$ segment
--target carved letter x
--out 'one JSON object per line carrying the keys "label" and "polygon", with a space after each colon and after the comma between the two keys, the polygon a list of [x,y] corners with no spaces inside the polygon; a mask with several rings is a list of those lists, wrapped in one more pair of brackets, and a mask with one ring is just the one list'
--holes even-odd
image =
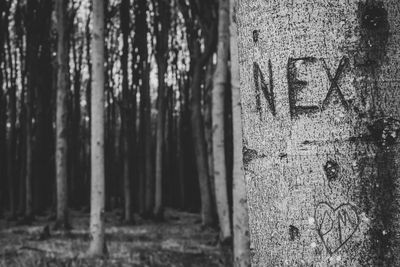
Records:
{"label": "carved letter x", "polygon": [[325,61],[326,60],[322,60],[327,74],[330,81],[330,87],[326,97],[323,101],[322,105],[322,109],[326,109],[329,103],[329,101],[334,91],[338,94],[339,99],[344,107],[346,108],[346,111],[349,107],[348,103],[345,99],[345,98],[338,85],[338,81],[344,70],[349,64],[349,60],[348,58],[344,56],[340,61],[339,65],[337,69],[334,77],[333,78],[328,67]]}

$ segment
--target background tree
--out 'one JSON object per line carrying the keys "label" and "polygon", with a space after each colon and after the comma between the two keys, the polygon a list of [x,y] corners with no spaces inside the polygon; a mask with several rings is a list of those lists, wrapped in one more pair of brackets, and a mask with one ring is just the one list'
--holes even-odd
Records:
{"label": "background tree", "polygon": [[[65,226],[68,221],[64,215],[67,207],[71,210],[71,222],[89,212],[91,178],[104,180],[104,202],[99,202],[102,211],[112,218],[132,222],[134,217],[139,222],[163,218],[162,224],[170,222],[177,213],[194,219],[196,215],[181,212],[176,209],[191,213],[201,212],[204,233],[214,233],[217,226],[216,200],[221,196],[215,189],[226,188],[225,205],[229,211],[220,224],[220,229],[230,223],[232,212],[232,166],[231,107],[229,74],[225,75],[224,97],[219,99],[217,106],[224,110],[214,122],[224,133],[218,132],[218,152],[224,160],[212,156],[212,103],[213,81],[217,56],[218,1],[141,1],[109,0],[104,2],[104,51],[103,82],[92,74],[98,65],[92,58],[97,51],[90,42],[95,37],[92,1],[75,0],[64,2],[64,20],[59,18],[56,2],[47,0],[8,0],[1,4],[1,26],[3,33],[0,39],[0,100],[0,146],[0,172],[5,175],[0,176],[0,207],[9,213],[7,225],[26,224],[37,218],[36,226],[56,219],[56,225]],[[215,186],[220,168],[225,168],[226,186]],[[98,82],[104,86],[103,104],[90,98],[98,95]],[[104,149],[103,163],[94,168],[91,161]],[[104,131],[103,143],[95,143],[90,134],[100,134],[99,129]],[[97,121],[99,113],[91,112],[100,108],[100,103],[104,109],[104,121]],[[57,196],[57,189],[68,188],[62,198]],[[225,66],[228,54],[219,53]],[[99,206],[94,206],[93,213],[98,211]],[[56,144],[60,136],[64,142]],[[61,46],[63,52],[58,51],[58,42]]]}
{"label": "background tree", "polygon": [[[217,4],[212,0],[200,4],[195,1],[190,1],[189,4],[184,1],[180,1],[180,7],[185,20],[186,31],[191,61],[190,62],[190,85],[189,89],[190,95],[190,115],[191,129],[198,176],[201,200],[202,220],[204,225],[210,225],[214,224],[213,208],[212,201],[208,162],[206,150],[206,146],[204,130],[204,124],[201,105],[201,93],[203,68],[215,50],[217,29],[216,10]],[[204,51],[201,50],[201,40],[204,40]]]}
{"label": "background tree", "polygon": [[120,7],[120,19],[123,42],[123,52],[121,57],[122,79],[122,102],[121,113],[122,129],[123,143],[122,147],[123,151],[122,155],[123,157],[123,170],[124,192],[124,199],[125,203],[124,210],[125,221],[130,223],[133,219],[132,214],[132,188],[130,167],[130,149],[129,140],[131,138],[129,127],[133,120],[129,119],[130,113],[129,103],[131,100],[129,89],[129,74],[128,70],[129,48],[130,22],[130,16],[129,12],[130,4],[130,0],[122,0]]}
{"label": "background tree", "polygon": [[164,139],[164,133],[166,116],[165,111],[167,99],[167,89],[165,80],[165,76],[167,72],[169,35],[169,29],[171,24],[170,17],[171,16],[170,11],[171,7],[168,1],[159,0],[154,2],[154,7],[156,11],[155,20],[155,25],[154,29],[156,37],[155,55],[158,68],[157,72],[158,78],[158,98],[157,102],[158,110],[157,116],[156,157],[155,166],[156,164],[155,183],[155,200],[154,215],[158,218],[163,218],[163,212],[162,176],[166,174],[163,170]]}
{"label": "background tree", "polygon": [[225,153],[224,117],[225,111],[225,92],[228,85],[228,69],[229,47],[229,0],[219,0],[218,33],[217,64],[214,74],[212,98],[212,135],[214,167],[214,174],[216,202],[221,233],[221,240],[225,241],[231,237],[231,228],[230,213],[228,201],[228,192]]}
{"label": "background tree", "polygon": [[106,248],[104,240],[105,198],[104,157],[104,44],[104,0],[93,1],[93,16],[92,25],[93,29],[92,40],[92,70],[91,113],[91,203],[90,226],[91,241],[88,253],[89,256],[101,256],[106,252]]}
{"label": "background tree", "polygon": [[56,2],[57,24],[57,63],[58,67],[57,84],[57,99],[56,122],[56,155],[57,195],[57,218],[56,227],[67,228],[69,227],[68,216],[68,205],[67,182],[67,152],[68,148],[67,139],[67,95],[69,74],[68,59],[68,50],[67,19],[67,1],[60,0]]}
{"label": "background tree", "polygon": [[242,153],[243,149],[242,142],[242,129],[240,95],[240,79],[239,66],[236,19],[235,13],[237,2],[236,0],[231,0],[229,4],[229,9],[230,25],[229,29],[230,33],[230,61],[232,96],[232,112],[233,134],[233,222],[233,260],[234,266],[241,267],[249,267],[251,262],[250,253],[250,241],[249,222],[247,202],[247,196],[246,185],[243,168],[243,158]]}

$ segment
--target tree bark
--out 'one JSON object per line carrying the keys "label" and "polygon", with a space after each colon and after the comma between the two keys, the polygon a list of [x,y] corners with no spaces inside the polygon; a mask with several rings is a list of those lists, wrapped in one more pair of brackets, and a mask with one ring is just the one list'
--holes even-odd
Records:
{"label": "tree bark", "polygon": [[67,19],[67,1],[59,0],[56,2],[57,22],[57,30],[58,36],[57,43],[57,63],[58,67],[57,84],[57,99],[56,122],[56,167],[57,209],[56,228],[69,229],[68,210],[67,177],[67,151],[68,147],[67,140],[67,96],[69,73],[68,58],[68,38],[66,29]]}
{"label": "tree bark", "polygon": [[242,139],[241,107],[240,100],[240,78],[238,53],[237,30],[235,15],[235,9],[237,0],[230,0],[229,11],[230,9],[230,43],[231,75],[232,101],[232,117],[233,139],[233,223],[233,262],[235,267],[250,267],[250,245],[249,222],[246,185],[243,168],[243,163],[242,148],[243,150]]}
{"label": "tree bark", "polygon": [[106,247],[104,239],[105,199],[105,186],[104,163],[104,44],[104,0],[93,1],[93,14],[92,51],[92,70],[91,115],[91,200],[90,229],[91,239],[88,256],[103,256],[106,252]]}
{"label": "tree bark", "polygon": [[239,47],[244,139],[244,165],[248,187],[251,237],[255,253],[251,263],[255,266],[398,266],[400,262],[399,215],[399,185],[398,180],[400,173],[398,137],[400,133],[400,102],[397,70],[400,64],[397,54],[400,36],[396,29],[400,22],[399,1],[364,1],[328,2],[320,0],[309,2],[299,1],[272,1],[241,1],[238,7]]}
{"label": "tree bark", "polygon": [[231,236],[231,227],[227,188],[227,176],[225,154],[224,116],[225,110],[225,92],[228,81],[228,69],[229,47],[229,0],[219,0],[218,32],[217,63],[214,75],[212,98],[212,145],[214,164],[213,163],[214,171],[215,193],[217,210],[220,228],[220,237],[221,241],[228,240]]}

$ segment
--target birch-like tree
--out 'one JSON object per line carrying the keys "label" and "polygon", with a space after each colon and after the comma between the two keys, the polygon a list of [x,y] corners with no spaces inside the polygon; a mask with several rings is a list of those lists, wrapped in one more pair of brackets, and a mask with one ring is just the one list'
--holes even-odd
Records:
{"label": "birch-like tree", "polygon": [[273,1],[256,0],[252,1],[240,1],[237,10],[239,34],[239,53],[244,140],[244,167],[248,184],[251,238],[255,253],[251,263],[256,266],[400,266],[400,238],[399,199],[400,152],[397,138],[400,133],[399,56],[399,44],[400,36],[397,30],[400,20],[399,11],[400,4],[397,0],[377,1],[361,0],[339,1]]}
{"label": "birch-like tree", "polygon": [[91,54],[92,70],[91,111],[91,198],[90,229],[91,239],[88,256],[100,256],[106,254],[106,247],[104,239],[105,195],[104,152],[104,62],[104,0],[97,0],[92,3],[93,7],[92,34]]}
{"label": "birch-like tree", "polygon": [[217,210],[220,228],[220,238],[223,242],[231,237],[231,229],[230,214],[228,202],[227,173],[226,169],[225,150],[224,118],[225,108],[225,92],[228,85],[228,69],[229,47],[229,0],[220,0],[218,10],[219,14],[218,19],[218,34],[217,57],[217,64],[214,75],[212,97],[212,146],[214,165],[214,171],[215,193]]}
{"label": "birch-like tree", "polygon": [[233,140],[233,211],[233,258],[234,267],[246,267],[250,266],[250,245],[249,222],[247,202],[247,194],[243,168],[242,143],[242,129],[241,116],[240,93],[240,78],[238,53],[237,30],[236,19],[235,14],[236,0],[230,0],[229,6],[230,14],[229,13],[230,23],[229,29],[230,35],[230,60],[232,100],[232,118]]}

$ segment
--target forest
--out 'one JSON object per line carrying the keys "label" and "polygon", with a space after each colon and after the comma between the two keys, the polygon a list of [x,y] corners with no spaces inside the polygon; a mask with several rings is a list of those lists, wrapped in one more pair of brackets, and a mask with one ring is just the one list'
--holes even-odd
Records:
{"label": "forest", "polygon": [[239,89],[232,93],[230,64],[229,1],[141,0],[2,0],[0,4],[0,204],[0,266],[230,266],[233,262],[233,224],[237,230],[238,246],[236,257],[249,264],[249,236],[242,159],[240,116],[236,116],[237,125],[233,126],[234,114],[239,106]]}
{"label": "forest", "polygon": [[0,266],[261,266],[400,266],[400,145],[400,2],[396,0],[108,0],[1,0],[0,5]]}

